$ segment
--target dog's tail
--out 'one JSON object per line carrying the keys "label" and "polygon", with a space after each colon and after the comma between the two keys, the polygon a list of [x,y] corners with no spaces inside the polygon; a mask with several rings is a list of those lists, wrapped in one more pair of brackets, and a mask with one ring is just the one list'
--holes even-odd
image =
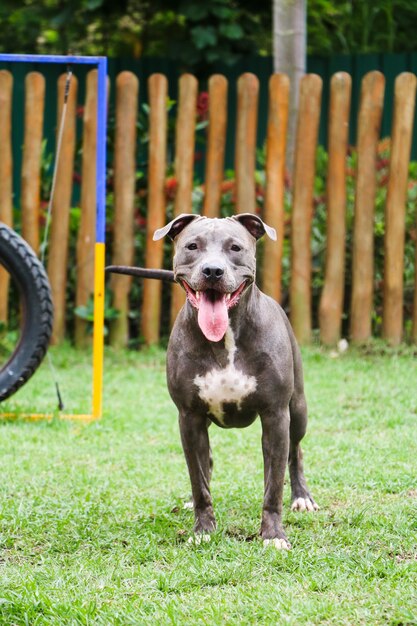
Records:
{"label": "dog's tail", "polygon": [[146,278],[154,279],[163,280],[171,282],[175,282],[174,276],[174,272],[171,270],[155,269],[136,267],[128,266],[110,265],[105,268],[105,272],[136,276]]}

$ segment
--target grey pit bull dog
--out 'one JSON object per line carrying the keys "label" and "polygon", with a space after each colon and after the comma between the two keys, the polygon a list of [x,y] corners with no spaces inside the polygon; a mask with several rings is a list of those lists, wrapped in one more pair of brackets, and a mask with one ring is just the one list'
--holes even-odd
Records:
{"label": "grey pit bull dog", "polygon": [[207,537],[216,527],[210,488],[212,462],[208,431],[211,422],[222,428],[247,427],[260,415],[262,427],[262,445],[264,460],[264,498],[260,533],[265,543],[270,543],[280,550],[291,548],[282,526],[282,503],[285,472],[288,461],[292,496],[292,509],[300,511],[316,511],[318,507],[309,492],[304,477],[300,442],[306,432],[307,414],[300,353],[289,322],[282,308],[273,300],[260,291],[255,284],[256,258],[256,241],[265,234],[275,240],[276,232],[253,214],[242,214],[223,219],[212,219],[184,213],[154,233],[154,241],[168,235],[175,243],[174,278],[186,291],[187,301],[177,317],[169,342],[167,358],[167,376],[169,392],[178,409],[181,438],[190,476],[195,518],[195,541]]}

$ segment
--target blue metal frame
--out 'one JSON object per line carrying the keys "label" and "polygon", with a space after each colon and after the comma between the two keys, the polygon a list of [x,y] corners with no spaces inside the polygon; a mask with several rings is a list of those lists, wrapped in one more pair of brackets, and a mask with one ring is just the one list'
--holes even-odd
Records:
{"label": "blue metal frame", "polygon": [[91,415],[69,416],[75,418],[100,418],[102,413],[102,403],[104,340],[104,295],[105,283],[104,279],[105,257],[105,219],[106,197],[106,128],[107,106],[107,57],[68,56],[58,55],[38,55],[0,54],[0,62],[49,63],[62,64],[66,66],[73,65],[88,65],[97,67],[98,73],[97,133],[96,172],[96,232],[95,253],[94,306],[93,353],[93,374],[92,411]]}
{"label": "blue metal frame", "polygon": [[78,65],[76,64],[96,66],[98,70],[98,91],[97,146],[96,189],[97,206],[96,227],[96,243],[105,243],[105,212],[106,146],[107,88],[106,82],[107,72],[107,57],[61,55],[5,54],[0,53],[0,62],[50,63],[69,65]]}

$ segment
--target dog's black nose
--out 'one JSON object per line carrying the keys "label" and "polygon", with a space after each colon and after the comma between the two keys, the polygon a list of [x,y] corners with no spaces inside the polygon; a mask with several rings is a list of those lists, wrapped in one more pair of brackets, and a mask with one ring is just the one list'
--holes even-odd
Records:
{"label": "dog's black nose", "polygon": [[223,268],[216,265],[204,265],[202,269],[202,272],[204,276],[208,279],[213,281],[218,280],[224,275],[224,270]]}

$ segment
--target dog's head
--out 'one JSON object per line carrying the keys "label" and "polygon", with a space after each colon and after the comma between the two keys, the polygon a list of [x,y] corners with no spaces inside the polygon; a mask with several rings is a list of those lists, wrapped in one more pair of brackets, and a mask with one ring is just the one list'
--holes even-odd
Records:
{"label": "dog's head", "polygon": [[242,214],[222,219],[211,219],[191,214],[182,214],[164,227],[154,232],[154,240],[158,240],[167,235],[175,242],[175,252],[173,266],[175,278],[183,287],[192,306],[198,310],[198,323],[204,335],[211,341],[218,341],[222,339],[228,326],[228,311],[237,304],[242,294],[255,279],[256,263],[256,241],[265,234],[275,241],[276,231],[264,223],[258,216],[250,214]]}

